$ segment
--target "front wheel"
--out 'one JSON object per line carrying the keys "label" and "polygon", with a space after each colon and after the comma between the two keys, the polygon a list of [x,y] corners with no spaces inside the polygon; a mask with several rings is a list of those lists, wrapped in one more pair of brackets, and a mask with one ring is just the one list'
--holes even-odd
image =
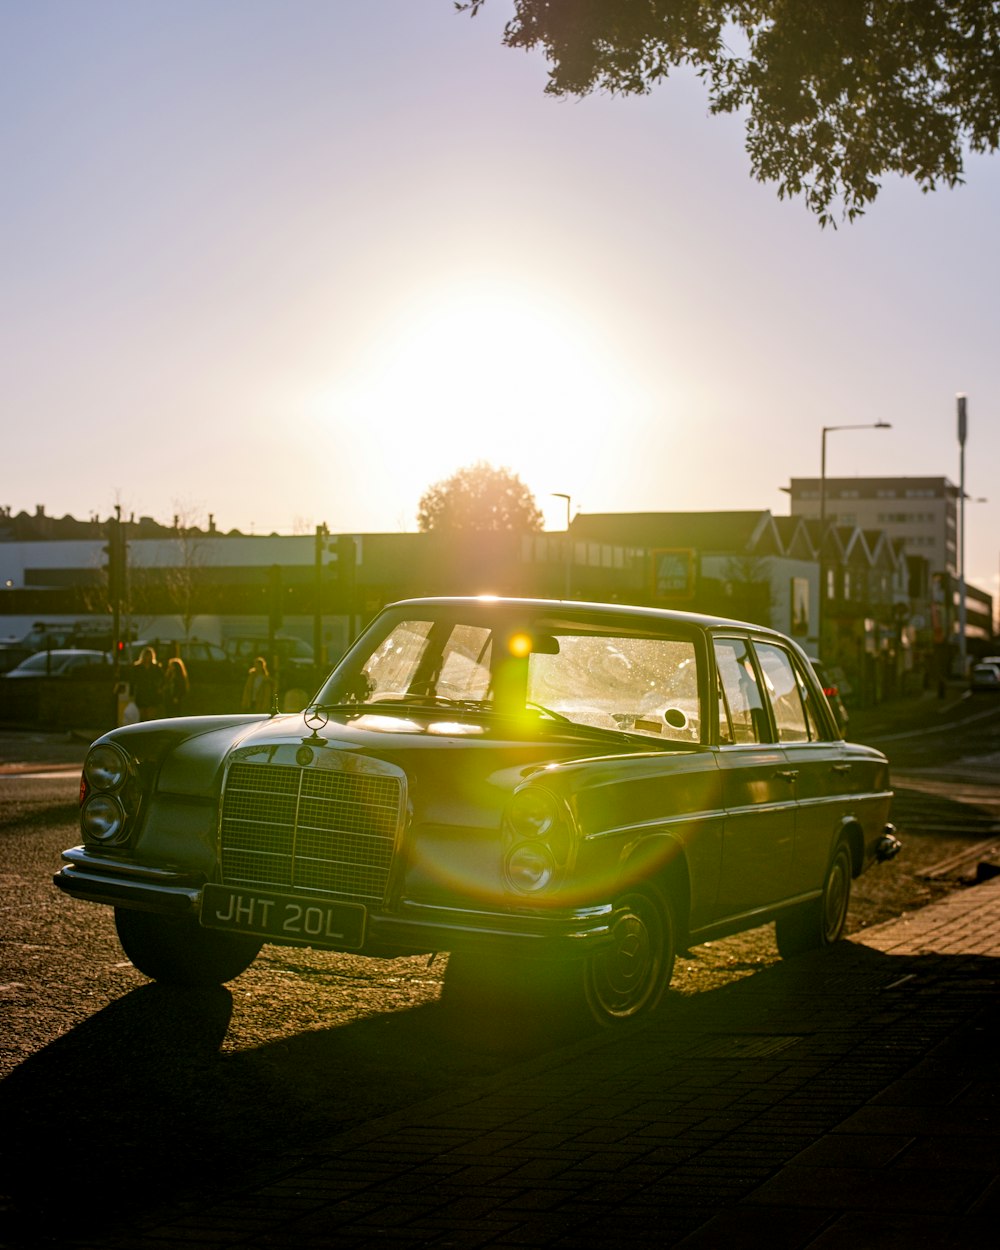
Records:
{"label": "front wheel", "polygon": [[616,900],[612,924],[612,944],[607,950],[587,958],[583,968],[585,1002],[591,1016],[600,1025],[609,1026],[636,1019],[655,1010],[660,1003],[671,979],[675,957],[676,927],[674,910],[669,897],[635,889]]}
{"label": "front wheel", "polygon": [[115,923],[120,943],[128,958],[139,971],[154,980],[170,984],[192,987],[212,987],[233,979],[249,967],[263,944],[261,939],[203,928],[198,921],[115,907]]}
{"label": "front wheel", "polygon": [[849,846],[844,842],[839,842],[825,877],[821,897],[781,915],[776,919],[776,938],[779,952],[784,958],[832,945],[841,938],[846,924],[852,881],[852,860]]}

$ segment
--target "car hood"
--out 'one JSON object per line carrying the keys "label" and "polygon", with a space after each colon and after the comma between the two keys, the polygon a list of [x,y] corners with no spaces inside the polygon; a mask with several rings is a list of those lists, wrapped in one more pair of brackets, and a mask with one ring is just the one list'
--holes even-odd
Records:
{"label": "car hood", "polygon": [[435,810],[439,805],[450,810],[449,819],[454,819],[456,798],[461,806],[481,804],[490,792],[507,794],[521,779],[548,765],[588,758],[649,753],[648,744],[579,733],[568,726],[546,722],[529,733],[508,721],[433,712],[378,713],[362,708],[355,713],[330,715],[327,721],[311,730],[301,714],[261,718],[212,718],[150,722],[110,734],[139,756],[151,752],[158,756],[157,790],[206,798],[218,794],[225,768],[232,759],[310,767],[331,766],[332,752],[381,760],[405,772],[411,802],[419,806],[424,819],[436,819]]}

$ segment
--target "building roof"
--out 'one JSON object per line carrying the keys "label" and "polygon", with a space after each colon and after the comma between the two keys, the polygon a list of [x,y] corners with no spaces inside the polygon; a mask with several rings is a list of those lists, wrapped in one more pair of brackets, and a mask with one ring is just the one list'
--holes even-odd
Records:
{"label": "building roof", "polygon": [[760,555],[781,553],[783,546],[773,517],[768,510],[751,511],[703,512],[582,513],[574,518],[570,531],[572,538],[651,548],[694,548],[704,553],[747,551]]}

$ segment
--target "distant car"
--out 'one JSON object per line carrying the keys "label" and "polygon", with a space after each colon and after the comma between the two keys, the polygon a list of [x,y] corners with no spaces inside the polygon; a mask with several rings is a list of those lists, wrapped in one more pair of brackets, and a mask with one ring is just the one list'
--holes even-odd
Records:
{"label": "distant car", "polygon": [[113,662],[109,652],[80,649],[58,649],[34,654],[3,675],[4,680],[53,677],[73,677],[80,678],[100,675],[104,669],[110,669]]}
{"label": "distant car", "polygon": [[65,851],[55,884],[73,897],[113,906],[122,949],[140,971],[163,982],[204,987],[231,980],[251,964],[264,942],[386,957],[447,950],[446,992],[489,996],[492,978],[545,991],[527,999],[583,1013],[606,1026],[654,1011],[668,986],[678,950],[773,920],[782,955],[831,945],[843,933],[853,878],[900,849],[888,820],[891,797],[887,759],[876,749],[844,741],[807,659],[795,643],[768,629],[718,618],[638,607],[492,598],[436,598],[397,603],[385,609],[353,644],[304,712],[180,718],[125,726],[97,738],[85,761],[80,796],[81,844]]}
{"label": "distant car", "polygon": [[1000,664],[981,662],[973,666],[970,673],[970,690],[975,691],[1000,691]]}
{"label": "distant car", "polygon": [[818,677],[824,693],[834,713],[842,735],[846,736],[849,719],[849,714],[842,698],[839,684],[834,680],[830,671],[820,662],[816,660],[811,660],[812,666]]}
{"label": "distant car", "polygon": [[111,624],[99,618],[68,623],[53,623],[37,622],[23,636],[0,640],[0,673],[10,671],[28,657],[42,651],[65,650],[91,650],[110,651],[115,643]]}

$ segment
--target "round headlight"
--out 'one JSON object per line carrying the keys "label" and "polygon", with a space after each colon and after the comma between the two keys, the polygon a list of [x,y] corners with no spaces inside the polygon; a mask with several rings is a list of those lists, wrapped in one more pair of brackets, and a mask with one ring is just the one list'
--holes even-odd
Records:
{"label": "round headlight", "polygon": [[521,893],[532,893],[543,889],[552,881],[555,871],[555,866],[552,856],[544,845],[533,842],[519,844],[509,852],[505,865],[507,878],[512,887]]}
{"label": "round headlight", "polygon": [[524,838],[544,838],[559,822],[559,810],[557,802],[553,795],[547,791],[536,786],[529,786],[514,794],[508,809],[508,817],[511,827],[517,836]]}
{"label": "round headlight", "polygon": [[123,750],[110,743],[96,745],[87,755],[84,765],[84,774],[91,789],[98,791],[116,791],[122,786],[128,776],[128,762]]}
{"label": "round headlight", "polygon": [[125,813],[118,799],[108,794],[96,794],[88,800],[81,812],[81,828],[85,839],[106,845],[121,840],[125,831]]}

